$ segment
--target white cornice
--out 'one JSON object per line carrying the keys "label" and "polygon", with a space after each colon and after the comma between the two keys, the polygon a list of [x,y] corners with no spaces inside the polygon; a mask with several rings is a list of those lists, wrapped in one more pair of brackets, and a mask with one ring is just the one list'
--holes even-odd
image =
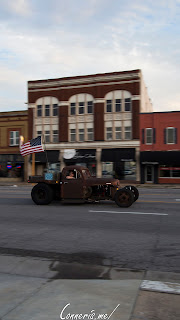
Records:
{"label": "white cornice", "polygon": [[71,149],[84,149],[109,148],[138,148],[140,145],[140,141],[138,140],[130,140],[128,141],[120,141],[122,142],[116,141],[101,141],[87,142],[77,143],[79,142],[73,143],[69,142],[56,144],[46,144],[46,149],[49,150]]}
{"label": "white cornice", "polygon": [[59,86],[77,84],[94,83],[98,83],[102,81],[109,81],[107,82],[114,80],[132,79],[136,77],[140,77],[140,72],[135,72],[137,73],[118,74],[112,75],[92,76],[85,78],[86,77],[63,80],[60,79],[55,81],[50,81],[46,80],[39,82],[34,81],[33,83],[28,83],[28,88],[46,88],[55,86]]}
{"label": "white cornice", "polygon": [[85,84],[72,86],[62,87],[56,87],[52,88],[54,87],[48,88],[48,87],[44,89],[43,90],[42,85],[40,89],[36,89],[30,90],[29,88],[28,92],[32,92],[47,91],[45,92],[50,91],[55,91],[67,89],[82,88],[98,86],[112,85],[119,84],[131,83],[140,82],[140,79],[137,80],[127,81],[114,82],[102,83],[95,83],[87,85]]}

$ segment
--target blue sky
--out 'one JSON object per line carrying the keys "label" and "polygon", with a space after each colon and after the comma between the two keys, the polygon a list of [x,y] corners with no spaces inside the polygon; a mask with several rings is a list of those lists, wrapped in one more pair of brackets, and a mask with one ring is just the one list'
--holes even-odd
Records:
{"label": "blue sky", "polygon": [[180,110],[180,4],[180,0],[75,0],[0,0],[0,111],[23,110],[27,108],[27,80],[56,78],[97,73],[141,69],[155,111]]}

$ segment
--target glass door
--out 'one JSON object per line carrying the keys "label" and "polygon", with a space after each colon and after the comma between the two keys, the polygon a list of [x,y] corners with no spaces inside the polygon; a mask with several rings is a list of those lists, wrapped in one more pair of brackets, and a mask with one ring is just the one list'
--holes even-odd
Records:
{"label": "glass door", "polygon": [[149,183],[153,183],[154,179],[154,167],[151,165],[147,165],[146,168],[146,182]]}

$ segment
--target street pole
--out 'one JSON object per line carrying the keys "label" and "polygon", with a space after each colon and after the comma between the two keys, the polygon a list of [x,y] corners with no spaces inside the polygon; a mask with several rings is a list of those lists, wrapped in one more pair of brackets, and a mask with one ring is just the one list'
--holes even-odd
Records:
{"label": "street pole", "polygon": [[35,153],[32,153],[32,176],[36,175],[35,174]]}

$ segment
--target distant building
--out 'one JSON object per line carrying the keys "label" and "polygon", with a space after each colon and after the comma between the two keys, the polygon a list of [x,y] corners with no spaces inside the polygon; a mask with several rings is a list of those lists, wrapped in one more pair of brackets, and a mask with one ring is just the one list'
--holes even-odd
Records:
{"label": "distant building", "polygon": [[[129,71],[108,73],[53,79],[49,79],[33,81],[28,81],[28,103],[29,125],[29,139],[33,138],[39,135],[43,135],[45,139],[48,159],[51,169],[61,167],[67,164],[81,164],[86,166],[95,174],[99,177],[103,175],[112,175],[121,179],[140,180],[139,159],[140,150],[139,129],[139,112],[152,112],[152,105],[147,93],[147,89],[144,84],[141,69]],[[46,163],[46,158],[44,153],[36,154],[36,173],[39,174],[45,169]]]}
{"label": "distant building", "polygon": [[166,112],[142,113],[140,116],[141,149],[140,159],[141,173],[141,183],[180,183],[180,112],[176,111],[171,112]]}
{"label": "distant building", "polygon": [[22,134],[27,141],[28,137],[28,111],[11,111],[9,112],[0,112],[0,181],[4,180],[9,181],[7,180],[14,181],[21,181],[27,178],[27,161],[25,165],[24,158],[20,155],[19,148],[19,138]]}

